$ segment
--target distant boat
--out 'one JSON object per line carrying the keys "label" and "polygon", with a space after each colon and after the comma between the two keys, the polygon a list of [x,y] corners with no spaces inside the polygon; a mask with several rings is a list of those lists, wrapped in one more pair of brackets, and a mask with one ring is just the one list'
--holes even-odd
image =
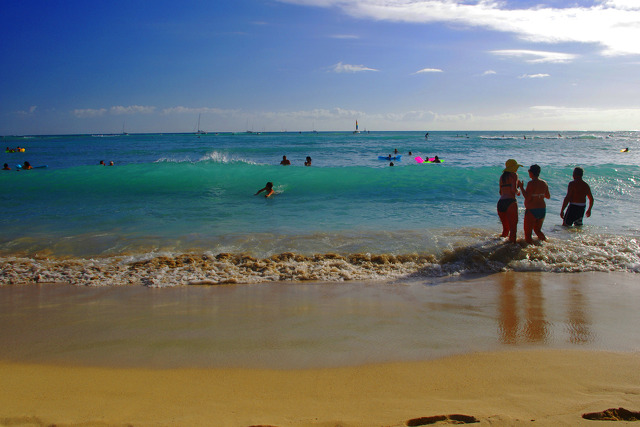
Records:
{"label": "distant boat", "polygon": [[197,125],[197,129],[196,134],[200,135],[201,134],[207,134],[207,132],[200,129],[200,122],[201,114],[199,114],[198,119]]}
{"label": "distant boat", "polygon": [[355,126],[355,131],[354,129],[353,133],[356,134],[360,133],[358,126],[358,123],[356,119]]}
{"label": "distant boat", "polygon": [[122,135],[129,135],[125,130],[125,122],[123,122],[122,133]]}

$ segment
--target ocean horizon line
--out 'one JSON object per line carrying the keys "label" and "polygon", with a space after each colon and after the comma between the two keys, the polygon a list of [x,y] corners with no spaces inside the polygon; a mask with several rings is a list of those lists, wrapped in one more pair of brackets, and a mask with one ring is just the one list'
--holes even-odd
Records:
{"label": "ocean horizon line", "polygon": [[141,135],[194,135],[198,136],[207,135],[246,135],[275,134],[309,134],[320,133],[324,134],[339,133],[353,134],[382,133],[420,133],[425,132],[437,134],[458,132],[462,134],[469,133],[494,132],[506,133],[566,133],[585,132],[608,133],[640,132],[640,129],[617,130],[574,129],[570,130],[548,129],[544,130],[500,129],[478,130],[461,130],[457,129],[445,130],[369,130],[365,129],[356,133],[350,129],[344,130],[291,130],[269,131],[205,131],[201,133],[191,131],[185,132],[154,132],[156,131],[142,132],[112,133],[102,132],[76,133],[53,133],[31,134],[12,134],[2,135],[2,139],[9,138],[42,137],[68,137],[72,136],[85,137],[109,137]]}

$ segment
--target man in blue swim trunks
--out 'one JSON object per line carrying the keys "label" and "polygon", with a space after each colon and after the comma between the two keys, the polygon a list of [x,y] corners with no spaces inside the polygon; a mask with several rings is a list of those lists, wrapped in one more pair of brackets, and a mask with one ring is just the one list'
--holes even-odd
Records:
{"label": "man in blue swim trunks", "polygon": [[[563,226],[569,226],[573,225],[580,226],[582,225],[583,216],[590,217],[592,208],[594,201],[589,185],[582,179],[584,171],[581,167],[576,167],[573,172],[573,176],[574,180],[569,183],[567,194],[564,199],[560,214],[563,219]],[[589,205],[585,214],[586,202],[587,197],[589,200]],[[568,205],[568,208],[565,215],[565,209]]]}

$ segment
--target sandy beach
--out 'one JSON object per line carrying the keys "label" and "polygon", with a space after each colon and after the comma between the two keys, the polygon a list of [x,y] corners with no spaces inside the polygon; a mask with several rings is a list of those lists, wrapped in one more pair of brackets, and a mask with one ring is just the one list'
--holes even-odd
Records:
{"label": "sandy beach", "polygon": [[443,423],[476,419],[480,425],[595,425],[599,422],[582,419],[582,414],[620,407],[640,411],[640,337],[637,307],[640,297],[636,275],[620,273],[502,273],[473,279],[430,279],[384,283],[289,283],[242,286],[151,289],[139,287],[79,288],[62,285],[3,286],[0,290],[0,379],[0,425],[271,426],[382,426],[424,425],[442,415]]}

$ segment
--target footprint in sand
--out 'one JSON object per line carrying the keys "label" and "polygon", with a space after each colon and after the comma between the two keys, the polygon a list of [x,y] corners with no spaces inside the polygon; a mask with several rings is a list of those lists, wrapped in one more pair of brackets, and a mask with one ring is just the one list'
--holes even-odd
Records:
{"label": "footprint in sand", "polygon": [[426,417],[417,418],[411,419],[406,422],[406,425],[410,427],[415,426],[421,426],[425,425],[434,424],[438,422],[447,422],[453,424],[463,424],[476,423],[480,421],[472,416],[457,414],[452,414],[450,415],[441,415]]}
{"label": "footprint in sand", "polygon": [[590,420],[609,421],[640,421],[640,412],[629,411],[629,410],[622,408],[612,408],[601,412],[588,413],[582,414],[582,418]]}

